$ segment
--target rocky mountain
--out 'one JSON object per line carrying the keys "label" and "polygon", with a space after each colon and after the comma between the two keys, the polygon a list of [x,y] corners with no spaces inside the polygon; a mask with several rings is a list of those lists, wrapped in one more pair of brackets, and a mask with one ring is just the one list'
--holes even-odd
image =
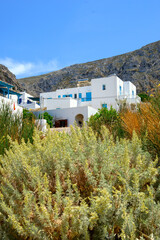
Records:
{"label": "rocky mountain", "polygon": [[85,63],[81,64],[76,64],[69,67],[63,68],[63,69],[38,76],[19,79],[17,80],[27,91],[35,96],[39,96],[39,93],[42,92],[53,91],[59,88],[75,87],[78,79],[88,78],[89,79],[103,77],[107,76],[114,73],[118,75],[123,81],[130,81],[135,84],[137,88],[137,92],[147,91],[148,88],[153,88],[156,84],[160,82],[160,41],[158,41],[147,45],[137,50],[124,54],[112,57],[90,62]]}
{"label": "rocky mountain", "polygon": [[14,90],[17,91],[22,91],[23,89],[23,88],[18,82],[16,79],[16,76],[8,70],[8,68],[3,65],[0,64],[0,80],[10,84],[14,86]]}

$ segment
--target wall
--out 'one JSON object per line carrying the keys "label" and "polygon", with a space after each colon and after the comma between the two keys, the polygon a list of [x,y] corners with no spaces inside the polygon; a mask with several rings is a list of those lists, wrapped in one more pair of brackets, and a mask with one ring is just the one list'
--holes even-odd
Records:
{"label": "wall", "polygon": [[[63,107],[63,104],[61,103],[65,103],[64,104],[64,108],[69,107],[68,103],[61,102],[59,100],[61,99],[66,99],[69,97],[63,97],[63,95],[68,95],[72,94],[72,98],[74,99],[74,94],[77,94],[77,98],[74,100],[77,100],[77,103],[70,103],[71,105],[71,107],[80,106],[87,106],[91,103],[89,102],[85,102],[87,101],[81,102],[81,100],[79,97],[79,93],[81,93],[82,98],[86,98],[86,92],[91,92],[91,86],[86,86],[84,87],[71,88],[63,89],[59,89],[54,92],[41,93],[40,96],[41,107],[46,107],[49,109],[53,109],[52,106],[53,104],[54,108],[60,108]],[[57,102],[56,99],[58,99],[58,100]],[[59,97],[60,95],[60,99]],[[56,106],[57,103],[57,107]]]}
{"label": "wall", "polygon": [[[41,98],[41,107],[46,107],[49,109],[62,108],[66,108],[80,106],[91,106],[96,109],[101,108],[103,104],[107,104],[107,108],[110,109],[111,106],[117,110],[118,110],[117,100],[126,98],[130,98],[129,103],[130,101],[132,103],[131,98],[136,98],[136,87],[130,82],[124,82],[118,77],[114,74],[112,75],[107,77],[92,79],[91,82],[91,86],[79,87],[75,88],[59,89],[57,91],[48,93],[44,93],[40,94]],[[63,95],[69,95],[72,94],[72,98],[74,98],[74,94],[77,94],[77,99],[74,99],[78,102],[72,104],[66,100],[66,102],[65,103],[64,99],[68,99],[63,97]],[[79,99],[79,93],[83,94],[82,95],[82,98],[86,98],[86,93],[91,91],[92,95],[92,101],[81,101],[81,99]],[[104,84],[106,88],[104,91],[102,88]],[[132,91],[134,91],[134,96],[132,96]],[[52,99],[44,99],[46,98],[54,98]],[[42,98],[43,96],[44,100],[42,102]],[[120,85],[121,87],[121,93],[120,90]],[[57,98],[60,96],[62,98]],[[61,99],[63,99],[63,103],[62,101]]]}
{"label": "wall", "polygon": [[88,106],[83,106],[85,107],[81,107],[71,108],[61,109],[47,110],[43,112],[42,111],[36,112],[32,112],[38,117],[40,113],[48,112],[50,115],[54,117],[54,119],[58,120],[67,119],[68,121],[68,126],[73,125],[74,125],[75,119],[75,118],[78,114],[82,114],[84,117],[84,121],[87,121],[90,116],[95,114],[97,111],[97,110],[93,108]]}
{"label": "wall", "polygon": [[[92,107],[97,108],[97,109],[102,107],[103,106],[101,105],[106,103],[108,108],[112,107],[111,106],[111,105],[115,108],[117,107],[115,99],[117,98],[117,76],[113,75],[105,78],[93,79],[91,80],[92,90]],[[102,89],[102,85],[105,85],[106,87],[106,89],[104,90]]]}
{"label": "wall", "polygon": [[77,107],[77,100],[73,99],[69,97],[65,98],[61,98],[57,99],[59,98],[49,99],[43,99],[43,106],[40,107],[47,107],[47,110],[55,109],[60,108],[68,108]]}
{"label": "wall", "polygon": [[33,102],[28,104],[26,103],[19,105],[22,106],[24,108],[29,109],[27,110],[31,109],[34,109],[39,108],[41,107],[37,104],[35,104],[37,103],[33,101]]}
{"label": "wall", "polygon": [[13,114],[17,113],[18,114],[22,114],[23,110],[23,108],[18,106],[17,101],[16,101],[12,99],[13,100],[0,96],[0,106],[4,103],[5,104],[9,104],[13,112]]}
{"label": "wall", "polygon": [[63,89],[59,89],[56,91],[57,97],[57,99],[59,95],[60,95],[62,99],[63,95],[73,94],[72,95],[73,99],[74,98],[74,94],[77,94],[77,98],[79,98],[79,93],[83,94],[82,95],[82,98],[86,98],[86,92],[91,92],[91,86],[86,86],[82,87],[71,88]]}

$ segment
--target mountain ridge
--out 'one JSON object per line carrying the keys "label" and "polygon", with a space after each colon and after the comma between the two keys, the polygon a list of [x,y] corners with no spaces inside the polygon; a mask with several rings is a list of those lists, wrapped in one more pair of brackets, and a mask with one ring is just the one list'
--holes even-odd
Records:
{"label": "mountain ridge", "polygon": [[156,42],[148,44],[144,46],[139,49],[126,53],[107,58],[92,61],[84,63],[76,64],[71,65],[59,70],[48,73],[42,75],[19,79],[17,80],[20,85],[28,92],[35,96],[39,96],[40,92],[54,91],[59,88],[76,87],[77,81],[79,79],[87,78],[89,79],[96,78],[105,77],[111,74],[116,74],[124,81],[130,81],[137,86],[137,93],[144,91],[144,92],[148,90],[148,88],[153,88],[156,83],[157,85],[160,81],[160,41],[156,41]]}
{"label": "mountain ridge", "polygon": [[1,64],[0,65],[0,80],[10,84],[14,86],[14,89],[17,91],[22,91],[23,89],[19,83],[18,84],[18,80],[17,80],[15,75],[10,71],[9,71],[7,67]]}

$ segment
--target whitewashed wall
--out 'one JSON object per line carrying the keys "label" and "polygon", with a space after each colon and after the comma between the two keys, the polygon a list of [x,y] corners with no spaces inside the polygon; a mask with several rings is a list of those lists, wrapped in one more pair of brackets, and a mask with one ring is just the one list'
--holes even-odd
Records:
{"label": "whitewashed wall", "polygon": [[[129,81],[125,82],[124,83],[124,95],[130,98],[135,98],[136,96],[136,86],[132,83]],[[134,91],[134,95],[132,95],[132,91]]]}
{"label": "whitewashed wall", "polygon": [[18,114],[22,114],[23,110],[23,108],[18,106],[17,101],[16,101],[12,99],[10,99],[0,96],[0,106],[2,106],[2,104],[8,104],[10,106],[13,113],[13,114],[17,113]]}
{"label": "whitewashed wall", "polygon": [[[115,99],[117,98],[117,77],[115,76],[111,76],[109,77],[96,79],[92,79],[91,81],[92,91],[92,107],[97,108],[97,109],[102,107],[102,104],[107,104],[107,107],[110,108],[111,104],[115,109],[116,107],[116,103]],[[106,89],[104,91],[102,87],[104,84],[106,87]]]}
{"label": "whitewashed wall", "polygon": [[47,111],[32,112],[38,117],[40,113],[48,112],[50,115],[54,117],[54,119],[58,120],[67,119],[68,121],[68,126],[73,125],[74,125],[75,119],[75,118],[78,114],[82,114],[84,117],[84,121],[87,121],[91,115],[94,115],[97,111],[97,110],[93,108],[88,106],[84,106],[84,107],[67,108],[61,109],[45,110]]}
{"label": "whitewashed wall", "polygon": [[61,108],[59,109],[64,108],[62,109],[67,108],[77,107],[77,102],[76,100],[69,97],[65,98],[61,98],[57,99],[59,98],[45,99],[47,98],[43,99],[43,103],[41,107],[44,108],[42,107],[47,107],[47,111],[48,110],[54,109]]}
{"label": "whitewashed wall", "polygon": [[[110,109],[111,106],[117,110],[118,110],[117,99],[120,99],[129,98],[129,102],[132,102],[131,98],[136,98],[136,87],[130,82],[123,82],[120,78],[113,74],[113,75],[107,77],[101,78],[92,79],[91,82],[91,86],[79,87],[75,88],[59,89],[54,92],[42,93],[40,94],[41,104],[42,107],[47,107],[47,109],[64,108],[74,107],[79,106],[90,106],[96,109],[97,109],[101,108],[103,104],[107,104],[107,108]],[[91,91],[92,95],[92,101],[81,101],[81,99],[79,99],[79,94],[80,92],[82,94],[82,98],[86,98],[86,93]],[[68,100],[64,100],[63,95],[70,95],[68,94],[72,94],[72,98],[74,98],[74,94],[77,94],[77,99],[73,99],[78,102],[73,102],[73,104]],[[106,89],[104,91],[102,87],[102,86],[105,85]],[[132,91],[134,91],[134,96],[132,96]],[[121,87],[121,93],[120,90],[120,85]],[[48,99],[51,98],[53,99]]]}

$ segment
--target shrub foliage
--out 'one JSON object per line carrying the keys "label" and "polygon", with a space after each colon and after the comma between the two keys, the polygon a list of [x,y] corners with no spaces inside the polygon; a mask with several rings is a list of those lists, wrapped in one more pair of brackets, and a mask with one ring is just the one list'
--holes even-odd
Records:
{"label": "shrub foliage", "polygon": [[44,120],[45,118],[48,124],[52,129],[53,125],[53,117],[49,114],[47,113],[49,112],[44,112],[43,114],[39,114],[39,119],[42,119],[43,118]]}
{"label": "shrub foliage", "polygon": [[34,122],[35,118],[34,115],[27,110],[23,109],[23,114],[17,113],[13,114],[13,110],[9,104],[5,104],[5,103],[0,106],[0,154],[4,154],[5,153],[5,149],[9,149],[10,145],[10,143],[9,136],[13,142],[14,141],[17,140],[19,144],[20,143],[22,138],[27,142],[29,139],[32,143],[33,139],[32,139],[34,127]]}
{"label": "shrub foliage", "polygon": [[113,135],[115,139],[118,135],[118,137],[122,137],[124,136],[124,132],[122,127],[121,124],[121,119],[118,113],[115,109],[112,108],[112,105],[109,111],[107,108],[102,108],[97,110],[99,111],[94,115],[90,117],[88,122],[88,126],[92,127],[92,128],[97,135],[100,136],[101,136],[101,128],[102,126],[106,126]]}
{"label": "shrub foliage", "polygon": [[20,145],[16,142],[12,142],[11,148],[7,152],[5,156],[0,156],[0,239],[52,239],[56,240],[61,239],[80,239],[84,240],[91,239],[114,239],[115,236],[122,239],[159,239],[160,233],[160,204],[155,201],[155,191],[153,187],[157,176],[156,161],[151,161],[150,154],[142,150],[141,142],[135,133],[131,140],[122,139],[114,142],[112,136],[105,127],[102,128],[101,139],[98,139],[91,128],[84,127],[81,129],[77,128],[71,129],[71,134],[53,132],[49,132],[43,140],[38,133],[35,133],[33,144],[23,141]]}

